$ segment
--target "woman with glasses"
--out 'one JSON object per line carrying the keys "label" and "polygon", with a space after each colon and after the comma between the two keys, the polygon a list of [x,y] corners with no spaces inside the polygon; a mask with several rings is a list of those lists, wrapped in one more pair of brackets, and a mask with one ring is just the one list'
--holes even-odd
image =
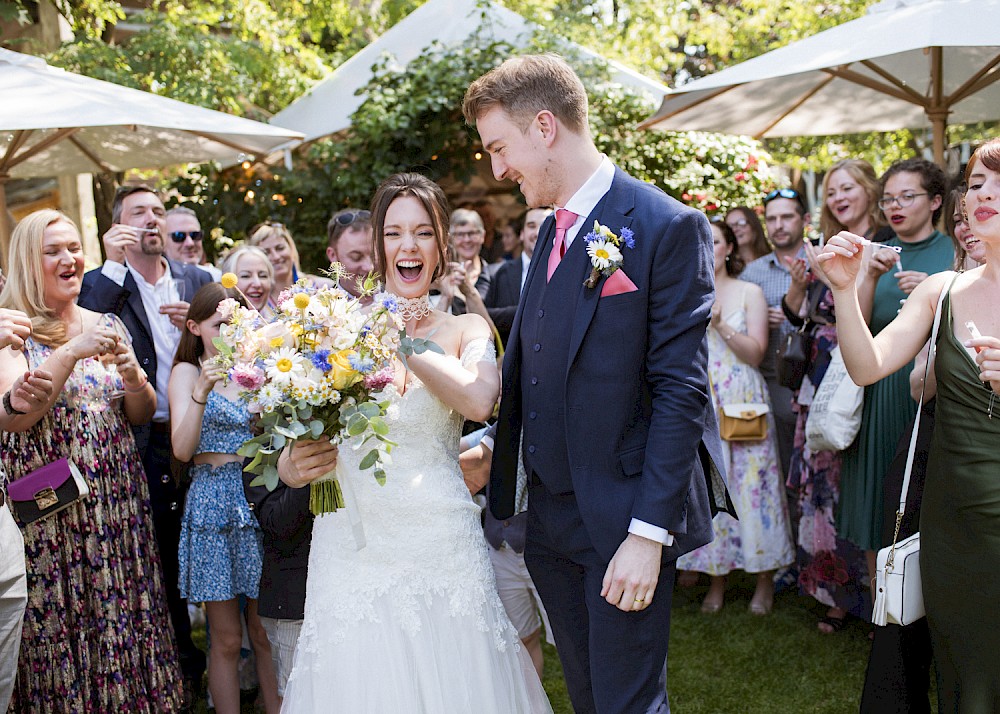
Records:
{"label": "woman with glasses", "polygon": [[[848,613],[859,616],[863,613],[868,576],[863,550],[836,534],[835,523],[840,495],[841,453],[837,451],[809,451],[805,445],[805,430],[810,404],[825,375],[837,344],[834,302],[822,266],[815,261],[819,250],[808,243],[804,244],[805,260],[797,261],[791,268],[792,284],[781,305],[795,327],[804,327],[812,337],[811,353],[802,387],[795,393],[793,404],[797,419],[787,486],[797,496],[799,586],[801,591],[827,606],[828,610],[817,625],[821,633],[830,634],[842,630]],[[826,237],[845,230],[878,241],[877,231],[887,230],[878,203],[882,190],[873,168],[864,160],[846,159],[833,165],[825,175],[822,188],[821,230]]]}
{"label": "woman with glasses", "polygon": [[[946,188],[945,174],[938,166],[924,159],[908,159],[894,164],[881,178],[882,192],[878,204],[895,235],[884,242],[886,246],[895,246],[899,252],[886,247],[874,251],[858,283],[858,295],[863,314],[868,315],[871,332],[877,336],[896,316],[901,304],[928,275],[947,270],[953,265],[954,251],[950,238],[934,228],[941,215]],[[909,362],[865,389],[861,426],[857,439],[843,454],[840,509],[837,520],[837,532],[866,551],[870,577],[874,579],[876,551],[885,545],[882,535],[884,478],[894,455],[898,441],[915,416],[917,406],[910,395],[909,376],[913,364]]]}
{"label": "woman with glasses", "polygon": [[1000,649],[1000,621],[996,604],[1000,597],[1000,526],[1000,460],[996,446],[1000,441],[1000,331],[1000,268],[1000,140],[991,140],[975,151],[966,169],[966,210],[972,232],[985,246],[986,265],[958,274],[933,275],[915,289],[895,319],[875,336],[865,327],[855,282],[860,266],[860,237],[845,232],[829,240],[821,258],[840,306],[838,328],[847,368],[855,382],[869,385],[907,368],[929,337],[941,294],[940,326],[935,346],[936,420],[929,453],[920,516],[920,570],[923,596],[934,656],[940,712],[1000,712],[1000,676],[995,653]]}
{"label": "woman with glasses", "polygon": [[[470,209],[456,209],[451,215],[449,229],[450,243],[454,251],[455,260],[448,263],[448,270],[438,283],[442,298],[436,308],[454,314],[463,314],[471,310],[466,303],[469,295],[473,290],[478,294],[480,304],[489,290],[492,274],[481,256],[485,238],[484,222],[478,212]],[[475,312],[485,315],[485,305]]]}
{"label": "woman with glasses", "polygon": [[739,256],[743,264],[746,265],[772,251],[766,237],[763,226],[758,215],[753,209],[746,206],[738,206],[730,210],[725,217],[725,222],[732,230],[736,237],[739,247]]}
{"label": "woman with glasses", "polygon": [[272,265],[274,276],[270,304],[273,308],[278,295],[302,278],[318,285],[332,286],[333,282],[329,279],[303,273],[301,269],[299,255],[292,236],[287,228],[281,223],[268,221],[252,230],[247,244],[260,248],[268,258]]}

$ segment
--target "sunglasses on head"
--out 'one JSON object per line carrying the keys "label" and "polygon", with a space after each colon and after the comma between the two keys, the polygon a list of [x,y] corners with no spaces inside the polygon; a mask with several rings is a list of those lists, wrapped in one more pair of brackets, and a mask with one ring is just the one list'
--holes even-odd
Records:
{"label": "sunglasses on head", "polygon": [[357,211],[348,211],[337,214],[334,218],[335,224],[342,226],[349,226],[359,220],[370,220],[371,216],[371,212],[367,210],[361,210]]}
{"label": "sunglasses on head", "polygon": [[767,194],[764,200],[764,205],[777,198],[791,199],[801,201],[801,196],[796,190],[789,188],[780,188],[782,189],[777,189]]}
{"label": "sunglasses on head", "polygon": [[169,234],[169,236],[174,243],[183,243],[188,236],[195,242],[200,242],[203,237],[203,232],[199,230],[187,232],[181,231],[174,231]]}

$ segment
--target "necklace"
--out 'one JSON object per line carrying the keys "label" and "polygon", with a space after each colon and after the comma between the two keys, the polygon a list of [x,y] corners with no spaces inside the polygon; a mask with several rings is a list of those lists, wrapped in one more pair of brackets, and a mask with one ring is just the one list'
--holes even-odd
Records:
{"label": "necklace", "polygon": [[418,321],[427,317],[432,311],[428,295],[426,294],[416,298],[410,298],[395,296],[399,309],[399,314],[405,323],[413,320]]}

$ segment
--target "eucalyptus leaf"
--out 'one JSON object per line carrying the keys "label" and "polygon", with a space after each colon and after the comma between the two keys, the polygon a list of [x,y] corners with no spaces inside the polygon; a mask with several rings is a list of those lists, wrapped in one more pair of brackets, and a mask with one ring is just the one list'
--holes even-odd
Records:
{"label": "eucalyptus leaf", "polygon": [[318,439],[322,434],[324,432],[325,426],[323,422],[318,420],[314,420],[310,422],[309,426],[313,439]]}
{"label": "eucalyptus leaf", "polygon": [[364,470],[368,469],[375,465],[379,460],[379,453],[377,449],[373,449],[368,452],[359,464],[359,469]]}

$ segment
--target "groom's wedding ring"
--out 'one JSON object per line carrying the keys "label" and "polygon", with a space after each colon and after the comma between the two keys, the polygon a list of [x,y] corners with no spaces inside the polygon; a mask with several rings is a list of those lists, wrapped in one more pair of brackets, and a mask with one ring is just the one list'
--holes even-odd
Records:
{"label": "groom's wedding ring", "polygon": [[634,598],[634,602],[639,603],[641,603],[645,601],[643,600],[645,599],[641,598],[636,597],[638,598]]}

